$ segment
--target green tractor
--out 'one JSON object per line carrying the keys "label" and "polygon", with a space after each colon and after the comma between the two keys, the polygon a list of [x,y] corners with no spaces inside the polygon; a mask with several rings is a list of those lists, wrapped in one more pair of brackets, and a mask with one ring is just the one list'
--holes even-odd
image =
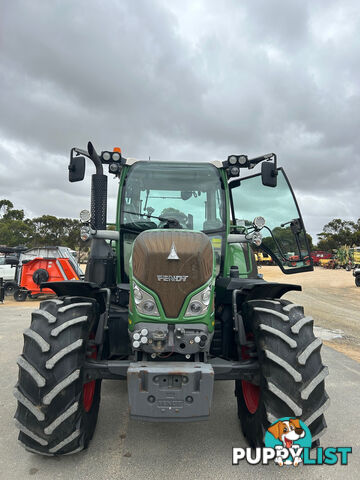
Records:
{"label": "green tractor", "polygon": [[[84,178],[86,156],[95,164],[96,172],[92,177],[91,212],[81,211],[82,239],[91,241],[91,250],[84,281],[67,281],[43,284],[57,292],[57,298],[43,301],[33,313],[30,327],[25,331],[23,354],[18,358],[19,378],[14,392],[18,405],[15,416],[21,444],[29,451],[44,455],[63,455],[77,452],[87,447],[94,433],[98,414],[102,379],[126,380],[131,418],[156,422],[182,422],[206,420],[210,414],[214,380],[233,380],[242,432],[251,446],[263,446],[265,431],[276,419],[287,416],[298,417],[309,426],[315,446],[325,429],[324,411],[328,403],[323,381],[328,373],[320,358],[321,341],[313,335],[313,318],[304,315],[302,307],[282,298],[289,291],[302,289],[297,285],[267,282],[258,273],[253,251],[261,249],[272,258],[286,275],[313,269],[303,221],[289,182],[282,168],[277,167],[275,153],[251,159],[244,155],[230,155],[226,161],[185,163],[142,161],[124,158],[119,150],[97,152],[90,142],[87,150],[72,148],[69,169],[70,183]],[[107,177],[103,172],[104,164],[119,181],[116,226],[107,227]],[[246,176],[240,174],[259,165],[262,172]]]}

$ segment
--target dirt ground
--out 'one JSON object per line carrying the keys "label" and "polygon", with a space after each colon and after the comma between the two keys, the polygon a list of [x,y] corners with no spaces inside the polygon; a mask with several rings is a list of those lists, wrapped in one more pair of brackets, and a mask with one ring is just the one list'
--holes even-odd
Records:
{"label": "dirt ground", "polygon": [[283,297],[296,303],[304,306],[306,314],[314,317],[314,325],[321,329],[323,339],[329,337],[323,342],[334,348],[360,362],[360,288],[356,287],[352,273],[343,269],[329,270],[318,267],[312,272],[301,273],[294,275],[284,275],[277,266],[264,266],[259,268],[259,273],[263,274],[266,281],[297,284],[302,286],[302,292],[289,292]]}
{"label": "dirt ground", "polygon": [[[321,337],[326,344],[360,362],[360,288],[356,287],[352,272],[347,272],[343,269],[335,270],[328,270],[317,266],[313,272],[300,273],[295,275],[284,275],[277,266],[260,266],[258,272],[263,274],[266,281],[297,284],[302,286],[302,292],[289,292],[283,297],[296,303],[304,306],[306,314],[314,317],[315,334]],[[31,309],[38,308],[39,300],[27,300],[23,303],[19,303],[7,297],[4,303],[8,306],[20,306]]]}

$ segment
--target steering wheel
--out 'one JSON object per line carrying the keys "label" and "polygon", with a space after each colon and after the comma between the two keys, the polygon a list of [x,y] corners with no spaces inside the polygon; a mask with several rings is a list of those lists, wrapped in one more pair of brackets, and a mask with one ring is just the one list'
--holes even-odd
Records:
{"label": "steering wheel", "polygon": [[179,221],[175,218],[168,218],[167,217],[166,222],[163,227],[165,229],[183,229],[183,228]]}

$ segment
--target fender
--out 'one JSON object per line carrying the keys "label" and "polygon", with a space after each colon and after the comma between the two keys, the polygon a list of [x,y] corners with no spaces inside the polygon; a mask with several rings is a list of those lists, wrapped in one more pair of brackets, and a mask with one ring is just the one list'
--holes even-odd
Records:
{"label": "fender", "polygon": [[238,295],[242,296],[244,301],[269,297],[270,298],[279,298],[289,291],[301,291],[302,289],[301,285],[291,284],[285,284],[273,282],[267,282],[263,279],[243,278],[219,277],[216,281],[217,296],[216,301],[219,303],[232,303],[232,293],[235,289],[240,291]]}
{"label": "fender", "polygon": [[103,313],[106,309],[106,305],[105,294],[104,290],[97,284],[93,282],[89,282],[80,280],[70,280],[66,281],[52,282],[47,282],[41,283],[40,288],[49,288],[55,292],[59,296],[76,296],[87,297],[95,299],[98,303],[100,307],[100,313]]}

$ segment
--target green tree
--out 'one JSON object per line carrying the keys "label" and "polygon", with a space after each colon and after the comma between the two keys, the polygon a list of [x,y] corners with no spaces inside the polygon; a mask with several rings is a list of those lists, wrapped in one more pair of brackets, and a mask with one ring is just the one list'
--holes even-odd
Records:
{"label": "green tree", "polygon": [[24,211],[15,209],[13,203],[5,198],[0,201],[0,245],[12,246],[23,245],[28,247],[43,246],[49,246],[64,245],[76,250],[80,245],[80,228],[81,224],[79,220],[68,218],[60,218],[50,215],[45,215],[33,219],[25,218]]}
{"label": "green tree", "polygon": [[317,246],[318,250],[326,250],[330,251],[334,249],[337,249],[344,245],[359,245],[360,239],[360,218],[357,222],[339,219],[340,218],[335,218],[325,225],[322,232],[318,235],[320,239]]}
{"label": "green tree", "polygon": [[23,245],[27,246],[30,244],[33,234],[33,229],[31,223],[24,221],[24,210],[17,210],[13,208],[14,206],[12,202],[6,199],[2,199],[0,202],[0,245],[11,246]]}
{"label": "green tree", "polygon": [[74,249],[80,245],[80,228],[81,224],[79,220],[64,218],[59,218],[49,215],[44,215],[31,220],[34,226],[35,234],[32,242],[33,246],[37,245],[41,246],[62,245],[67,246]]}
{"label": "green tree", "polygon": [[2,199],[1,201],[0,199],[0,216],[2,217],[7,214],[9,210],[13,209],[14,206],[12,202],[6,199]]}

